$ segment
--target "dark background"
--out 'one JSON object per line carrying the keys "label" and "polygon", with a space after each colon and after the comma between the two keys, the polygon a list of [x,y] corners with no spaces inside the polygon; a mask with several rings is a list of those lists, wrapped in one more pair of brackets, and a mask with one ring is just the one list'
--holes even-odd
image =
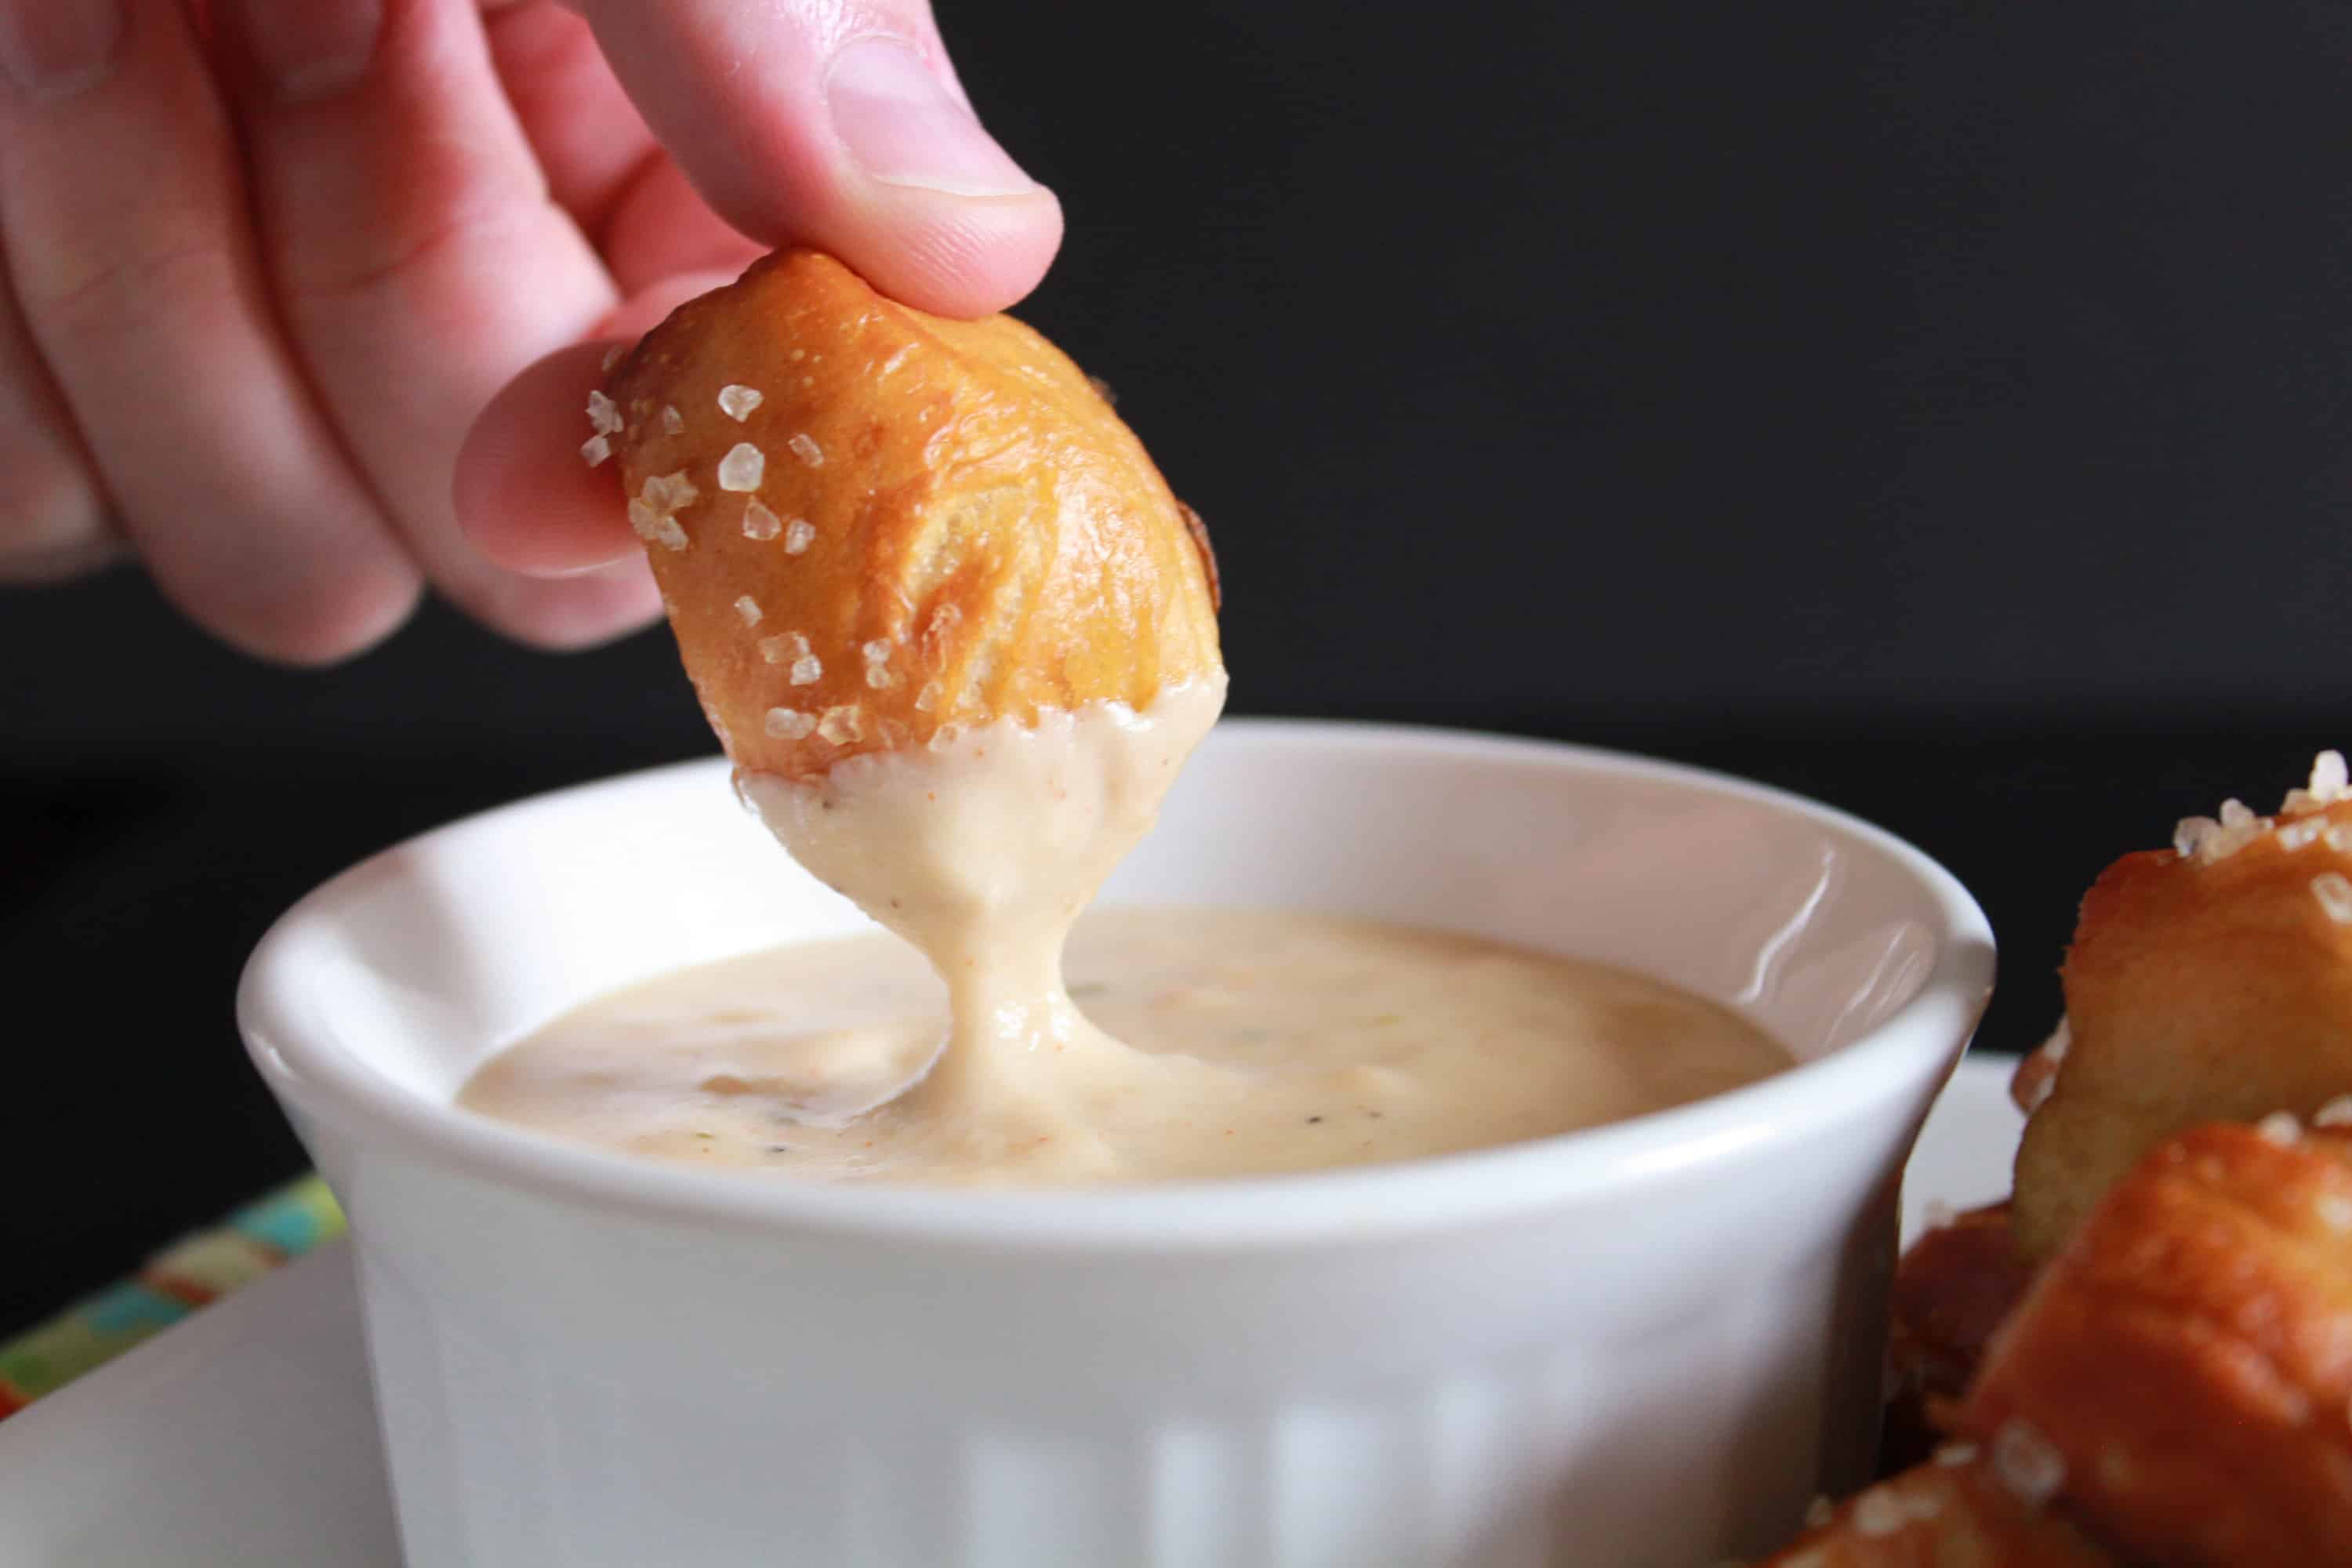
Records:
{"label": "dark background", "polygon": [[[2352,675],[2339,657],[2347,596],[2346,377],[2352,343],[2352,16],[2333,4],[1849,5],[1307,5],[1234,0],[1179,7],[948,4],[945,26],[983,114],[1068,206],[1070,244],[1026,315],[1109,382],[1175,487],[1210,519],[1224,563],[1234,709],[1468,723],[1628,746],[1759,775],[1872,816],[1936,853],[1979,892],[2002,937],[2006,976],[1984,1043],[2018,1049],[2048,1026],[2073,901],[2102,863],[2234,792],[2266,808],[2321,745],[2352,739]],[[314,882],[394,838],[520,794],[710,749],[663,633],[570,659],[519,652],[436,610],[365,660],[324,675],[268,670],[206,644],[130,574],[0,601],[0,963],[16,1024],[0,1028],[0,1331],[31,1319],[299,1166],[298,1151],[241,1058],[229,1015],[236,966],[271,916]]]}

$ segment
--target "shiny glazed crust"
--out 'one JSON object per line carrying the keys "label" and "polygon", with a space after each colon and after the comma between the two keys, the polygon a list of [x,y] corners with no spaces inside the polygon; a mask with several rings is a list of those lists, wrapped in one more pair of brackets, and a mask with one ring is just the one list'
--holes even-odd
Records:
{"label": "shiny glazed crust", "polygon": [[2063,1496],[2104,1541],[2150,1563],[2225,1568],[2352,1563],[2352,1152],[2334,1131],[2298,1133],[2282,1119],[2257,1129],[2235,1125],[2201,1128],[2165,1142],[2110,1191],[1995,1341],[1962,1413],[1962,1426],[1983,1444],[2021,1436],[2063,1460]]}
{"label": "shiny glazed crust", "polygon": [[2203,848],[2132,853],[2109,867],[2086,896],[2063,973],[2071,1040],[2028,1124],[2015,1170],[2015,1209],[2020,1245],[2035,1260],[2053,1257],[2109,1185],[2159,1141],[2201,1121],[2255,1119],[2279,1109],[2305,1116],[2352,1087],[2352,926],[2329,912],[2335,906],[2352,915],[2352,857],[2329,837],[2352,845],[2352,802],[2311,805],[2203,836]]}
{"label": "shiny glazed crust", "polygon": [[[2063,1520],[2019,1498],[1981,1457],[1961,1462],[1929,1461],[1872,1487],[1839,1506],[1828,1520],[1767,1561],[1761,1568],[2111,1568],[2116,1562]],[[1967,1450],[1954,1450],[1948,1457],[1958,1459]]]}
{"label": "shiny glazed crust", "polygon": [[966,726],[1110,699],[1142,708],[1165,686],[1221,671],[1207,536],[1095,385],[1043,336],[1006,317],[949,321],[888,301],[830,257],[793,250],[761,260],[736,283],[680,308],[618,365],[608,386],[620,426],[611,438],[688,672],[722,743],[740,768],[791,777],[820,773],[848,755],[924,743],[943,725]]}

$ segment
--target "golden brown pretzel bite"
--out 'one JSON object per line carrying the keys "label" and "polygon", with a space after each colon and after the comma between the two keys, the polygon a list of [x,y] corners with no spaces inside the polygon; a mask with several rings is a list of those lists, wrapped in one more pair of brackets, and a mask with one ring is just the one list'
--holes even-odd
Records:
{"label": "golden brown pretzel bite", "polygon": [[2232,801],[2218,821],[2194,817],[2182,825],[2175,848],[2127,855],[2109,868],[2087,894],[2063,971],[2070,1041],[2029,1121],[2016,1166],[2015,1209],[2020,1245],[2036,1260],[2054,1255],[2106,1187],[2159,1141],[2197,1122],[2254,1119],[2279,1108],[2305,1116],[2352,1087],[2352,799],[2347,799],[2343,759],[2330,752],[2275,817],[2262,817]]}
{"label": "golden brown pretzel bite", "polygon": [[2304,1131],[2284,1115],[2256,1127],[2224,1125],[2198,1129],[2164,1143],[2112,1188],[1994,1342],[1961,1417],[1971,1436],[2035,1456],[2052,1468],[2069,1503],[2101,1538],[2153,1563],[2219,1568],[2352,1563],[2352,1150],[2332,1131]]}
{"label": "golden brown pretzel bite", "polygon": [[2017,1492],[1973,1447],[1955,1446],[1930,1461],[1857,1493],[1761,1568],[2114,1568],[2115,1561],[2068,1523]]}
{"label": "golden brown pretzel bite", "polygon": [[2024,1293],[2032,1272],[2015,1251],[2007,1204],[1966,1212],[1919,1237],[1899,1259],[1891,1289],[1886,1383],[1889,1395],[1881,1445],[1882,1469],[1903,1468],[1923,1458],[1950,1425],[1949,1415],[1972,1381],[1986,1346]]}
{"label": "golden brown pretzel bite", "polygon": [[591,414],[619,465],[684,660],[721,742],[740,768],[793,778],[818,773],[847,756],[925,743],[938,731],[1110,700],[1142,708],[1165,686],[1220,672],[1213,569],[1200,521],[1174,499],[1139,442],[1077,367],[1036,332],[1006,317],[950,321],[888,301],[830,257],[793,250],[760,261],[736,283],[680,308],[621,363]]}

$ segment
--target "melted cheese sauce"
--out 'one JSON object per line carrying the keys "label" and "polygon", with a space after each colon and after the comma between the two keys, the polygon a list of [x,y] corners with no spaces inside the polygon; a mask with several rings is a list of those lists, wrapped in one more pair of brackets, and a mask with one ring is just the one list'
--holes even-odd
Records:
{"label": "melted cheese sauce", "polygon": [[740,775],[738,789],[801,863],[905,941],[873,936],[792,947],[681,973],[588,1005],[486,1064],[460,1100],[487,1115],[664,1159],[766,1168],[810,1180],[1054,1184],[1263,1173],[1406,1159],[1541,1137],[1661,1109],[1748,1082],[1789,1065],[1780,1047],[1729,1013],[1632,974],[1463,937],[1298,913],[1160,910],[1106,913],[1072,927],[1106,876],[1151,826],[1167,787],[1223,706],[1223,678],[1165,689],[1144,713],[1116,703],[942,734],[924,747],[849,759],[812,781]]}
{"label": "melted cheese sauce", "polygon": [[1021,1044],[1017,1029],[990,1036],[989,1047],[1016,1051],[1009,1073],[940,1091],[938,1068],[911,1092],[951,1028],[947,990],[909,947],[880,934],[788,946],[677,973],[591,1003],[488,1062],[463,1091],[463,1102],[486,1113],[575,1139],[671,1160],[763,1169],[810,1180],[1022,1184],[1132,1182],[1300,1171],[1479,1149],[1615,1121],[1736,1088],[1790,1065],[1775,1041],[1727,1011],[1630,973],[1462,936],[1301,912],[1152,909],[1096,912],[1077,923],[1066,961],[1076,1027]]}

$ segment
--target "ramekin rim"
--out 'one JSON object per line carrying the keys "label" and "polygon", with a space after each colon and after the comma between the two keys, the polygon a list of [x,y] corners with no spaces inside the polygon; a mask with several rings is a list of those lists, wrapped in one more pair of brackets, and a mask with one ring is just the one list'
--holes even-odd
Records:
{"label": "ramekin rim", "polygon": [[1940,918],[1935,963],[1913,996],[1874,1029],[1838,1049],[1723,1095],[1601,1127],[1467,1152],[1328,1171],[1092,1188],[1015,1189],[794,1184],[650,1161],[505,1125],[393,1085],[351,1052],[300,1039],[288,1020],[278,955],[382,860],[447,835],[491,830],[499,820],[595,795],[658,788],[681,773],[724,771],[724,758],[691,759],[539,794],[453,820],[370,856],[320,885],[275,921],[247,963],[236,992],[237,1020],[257,1068],[285,1104],[352,1138],[392,1136],[423,1162],[601,1211],[698,1226],[859,1233],[946,1246],[1040,1249],[1225,1249],[1359,1241],[1405,1231],[1477,1226],[1571,1202],[1626,1196],[1658,1182],[1771,1153],[1916,1094],[1913,1126],[1962,1054],[1990,997],[1996,966],[1993,936],[1983,910],[1956,877],[1923,851],[1886,830],[1822,802],[1714,770],[1572,742],[1444,728],[1328,720],[1234,718],[1218,726],[1260,745],[1354,745],[1540,758],[1696,787],[1800,816],[1887,856],[1925,890]]}

